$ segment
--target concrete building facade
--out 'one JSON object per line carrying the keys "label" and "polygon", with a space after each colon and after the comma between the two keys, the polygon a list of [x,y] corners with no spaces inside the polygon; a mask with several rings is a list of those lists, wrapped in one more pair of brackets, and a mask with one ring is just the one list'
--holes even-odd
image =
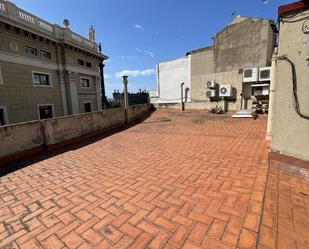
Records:
{"label": "concrete building facade", "polygon": [[[276,28],[275,24],[272,20],[257,18],[241,17],[239,16],[230,23],[213,37],[214,45],[207,47],[191,51],[186,54],[188,60],[190,60],[190,78],[190,103],[186,104],[187,108],[200,109],[210,109],[219,106],[224,106],[229,110],[239,110],[241,107],[241,92],[243,95],[245,108],[251,109],[252,105],[252,85],[259,82],[243,83],[243,69],[255,67],[257,68],[270,66],[273,51],[275,44],[275,38]],[[214,98],[209,98],[206,94],[207,88],[206,81],[214,80],[219,88],[220,85],[232,85],[232,95],[224,99],[218,96]],[[176,83],[172,80],[158,81],[158,89],[169,89],[166,93],[175,92],[177,89],[171,90]],[[158,98],[158,106],[165,107],[164,102]],[[170,74],[170,70],[165,68],[165,72],[160,71],[161,74]],[[170,99],[167,95],[165,99]],[[179,106],[175,105],[176,109]]]}
{"label": "concrete building facade", "polygon": [[70,30],[68,20],[64,22],[65,27],[54,25],[23,10],[8,1],[1,1],[0,6],[0,98],[0,115],[1,125],[5,125],[15,123],[79,113],[93,111],[102,109],[101,90],[101,79],[98,67],[107,57],[100,52],[97,44],[94,39],[94,28],[89,29],[89,40]]}
{"label": "concrete building facade", "polygon": [[187,103],[191,101],[190,93],[191,85],[191,79],[190,75],[191,65],[191,61],[190,57],[184,57],[173,60],[162,62],[157,65],[157,91],[152,95],[150,92],[150,96],[153,102],[162,103],[181,103],[181,84],[184,83],[184,87],[185,95],[187,99]]}
{"label": "concrete building facade", "polygon": [[[295,3],[280,7],[279,10],[279,42],[278,51],[273,60],[274,76],[273,89],[271,95],[271,112],[269,116],[269,128],[272,141],[271,147],[271,151],[277,154],[299,159],[304,161],[309,161],[309,88],[308,83],[309,56],[308,52],[309,46],[309,4],[304,1],[300,1]],[[309,162],[306,165],[309,167]]]}

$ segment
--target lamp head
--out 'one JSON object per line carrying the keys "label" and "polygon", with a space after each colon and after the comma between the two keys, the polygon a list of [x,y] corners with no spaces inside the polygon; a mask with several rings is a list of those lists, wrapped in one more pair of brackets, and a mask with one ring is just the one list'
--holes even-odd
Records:
{"label": "lamp head", "polygon": [[128,76],[127,75],[123,75],[122,77],[123,79],[123,83],[126,84],[128,83]]}

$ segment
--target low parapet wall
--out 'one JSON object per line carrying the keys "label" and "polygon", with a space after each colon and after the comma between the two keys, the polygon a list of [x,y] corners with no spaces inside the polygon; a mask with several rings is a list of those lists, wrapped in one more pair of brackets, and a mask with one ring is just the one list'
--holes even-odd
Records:
{"label": "low parapet wall", "polygon": [[[58,147],[57,145],[63,145],[74,142],[74,139],[89,137],[125,125],[125,110],[122,108],[115,108],[101,111],[81,114],[55,118],[39,121],[28,122],[5,126],[0,127],[0,165],[3,164],[20,159],[43,150]],[[131,122],[141,118],[154,107],[149,104],[141,104],[143,105],[130,106],[128,112],[129,122]]]}

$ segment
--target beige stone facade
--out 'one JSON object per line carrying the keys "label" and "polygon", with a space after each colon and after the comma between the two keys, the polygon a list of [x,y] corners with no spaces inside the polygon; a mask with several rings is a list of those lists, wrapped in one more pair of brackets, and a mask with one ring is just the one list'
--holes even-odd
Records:
{"label": "beige stone facade", "polygon": [[243,83],[243,69],[253,67],[265,67],[271,65],[271,59],[274,47],[275,33],[275,28],[273,20],[255,18],[241,17],[237,17],[236,19],[219,32],[213,38],[214,42],[213,46],[195,50],[188,53],[191,57],[191,90],[192,102],[198,103],[197,106],[201,106],[200,102],[204,102],[203,105],[207,110],[213,108],[217,105],[223,105],[222,99],[218,99],[210,100],[206,95],[207,88],[206,81],[213,80],[219,84],[231,84],[233,88],[233,97],[226,101],[226,106],[228,110],[239,110],[241,107],[241,99],[240,94],[242,93],[244,97],[244,108],[251,109],[252,103],[252,98],[251,85],[254,83]]}
{"label": "beige stone facade", "polygon": [[0,115],[1,124],[9,124],[47,118],[50,114],[54,117],[91,111],[96,111],[102,109],[101,90],[101,79],[98,65],[108,57],[101,54],[95,41],[91,41],[73,32],[67,27],[63,28],[57,25],[53,25],[21,9],[9,2],[0,0]]}

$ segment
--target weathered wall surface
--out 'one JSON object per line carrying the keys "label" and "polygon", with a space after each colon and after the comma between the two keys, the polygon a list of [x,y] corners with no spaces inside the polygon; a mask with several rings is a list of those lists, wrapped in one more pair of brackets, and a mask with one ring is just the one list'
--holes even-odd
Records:
{"label": "weathered wall surface", "polygon": [[[271,150],[274,152],[297,158],[303,160],[309,160],[309,121],[302,118],[296,113],[293,107],[292,73],[288,62],[277,60],[276,77],[275,101],[273,109],[272,140]],[[309,116],[309,94],[308,73],[309,67],[306,61],[309,46],[308,34],[304,34],[302,31],[303,20],[291,23],[287,22],[280,22],[280,31],[278,56],[286,55],[296,66],[297,85],[297,89],[300,106],[301,111]],[[309,11],[307,10],[303,12],[302,17],[307,16],[309,17]],[[297,16],[293,18],[288,18],[288,21],[297,20]]]}
{"label": "weathered wall surface", "polygon": [[145,112],[149,111],[149,104],[139,104],[141,105],[137,105],[129,106],[128,113],[128,121],[130,122],[140,118],[145,114]]}
{"label": "weathered wall surface", "polygon": [[[28,122],[5,126],[0,126],[0,159],[9,155],[42,146],[49,146],[62,143],[72,139],[87,135],[110,128],[119,127],[125,124],[125,113],[123,108],[116,108],[96,112],[74,115],[49,119],[48,120]],[[148,104],[141,104],[143,105],[130,106],[129,111],[129,120],[130,122],[141,118],[144,114],[152,109],[152,105]]]}
{"label": "weathered wall surface", "polygon": [[121,107],[100,112],[96,112],[57,118],[42,121],[45,130],[47,143],[49,145],[51,145],[59,143],[75,138],[92,133],[93,132],[101,130],[118,125],[119,127],[125,123],[124,115],[124,111]]}
{"label": "weathered wall surface", "polygon": [[238,17],[231,24],[227,26],[214,37],[215,53],[215,72],[231,71],[241,69],[248,67],[262,67],[270,65],[272,52],[268,49],[273,47],[274,39],[274,33],[269,31],[271,28],[269,20]]}
{"label": "weathered wall surface", "polygon": [[43,144],[42,129],[41,123],[38,121],[34,121],[32,122],[22,123],[15,125],[6,126],[0,127],[0,158],[21,151],[29,150],[40,146]]}
{"label": "weathered wall surface", "polygon": [[[214,52],[213,47],[210,49],[208,49],[204,51],[191,54],[191,95],[192,101],[196,101],[194,100],[201,101],[199,100],[205,101],[210,99],[206,99],[206,81],[207,75],[215,73],[214,72]],[[208,80],[211,80],[213,76],[210,77]]]}
{"label": "weathered wall surface", "polygon": [[232,85],[233,89],[234,96],[234,100],[227,100],[228,106],[228,110],[233,111],[239,110],[241,106],[241,102],[240,93],[243,92],[245,101],[244,102],[245,105],[250,106],[252,102],[251,97],[251,84],[247,83],[243,84],[242,81],[242,73],[237,70],[232,71],[218,73],[203,74],[192,76],[192,100],[196,102],[206,102],[202,105],[209,109],[214,108],[216,105],[223,106],[223,102],[220,98],[218,101],[210,101],[210,99],[206,97],[206,82],[209,80],[215,80],[219,85],[230,84]]}
{"label": "weathered wall surface", "polygon": [[190,98],[191,84],[190,70],[191,68],[190,66],[191,60],[190,56],[170,61],[159,63],[158,68],[158,82],[159,88],[158,86],[159,97],[158,102],[181,102],[181,89],[180,87],[181,83],[185,83],[184,89],[188,88],[189,90],[187,97]]}

